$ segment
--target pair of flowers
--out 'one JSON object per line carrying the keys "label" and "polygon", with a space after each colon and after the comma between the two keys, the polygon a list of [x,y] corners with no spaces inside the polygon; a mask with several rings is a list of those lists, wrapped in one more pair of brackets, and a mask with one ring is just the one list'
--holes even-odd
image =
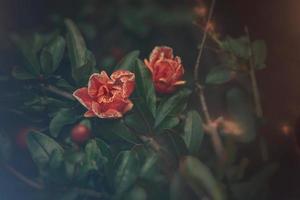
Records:
{"label": "pair of flowers", "polygon": [[[86,117],[113,118],[120,118],[127,112],[132,109],[133,105],[132,101],[129,98],[135,87],[135,74],[129,71],[123,70],[117,70],[109,77],[105,71],[100,73],[95,73],[90,76],[88,84],[88,87],[78,88],[72,95],[84,106],[89,110],[83,115]],[[155,47],[150,55],[149,60],[144,61],[147,67],[150,71],[152,75],[152,78],[156,91],[163,94],[169,94],[175,91],[179,85],[183,85],[186,81],[181,80],[184,73],[184,69],[181,63],[181,60],[179,56],[174,57],[172,48],[164,46],[160,47]]]}

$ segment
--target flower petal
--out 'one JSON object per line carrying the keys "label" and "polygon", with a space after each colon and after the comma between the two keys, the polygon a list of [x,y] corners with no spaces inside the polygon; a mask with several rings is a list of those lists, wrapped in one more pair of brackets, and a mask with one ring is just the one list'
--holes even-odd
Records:
{"label": "flower petal", "polygon": [[92,110],[88,110],[88,111],[84,113],[84,117],[95,117],[96,116],[94,112]]}
{"label": "flower petal", "polygon": [[95,114],[100,118],[118,118],[122,117],[122,113],[112,108],[106,109],[108,110],[103,110],[103,104],[101,104],[94,102],[92,105],[92,109]]}
{"label": "flower petal", "polygon": [[94,97],[97,96],[98,92],[98,88],[102,85],[103,85],[107,84],[110,80],[110,79],[106,73],[107,72],[103,71],[99,74],[100,73],[95,73],[90,76],[88,84],[88,93],[89,95]]}
{"label": "flower petal", "polygon": [[122,91],[123,97],[126,98],[130,96],[134,89],[135,85],[135,74],[129,71],[125,70],[116,70],[111,76],[112,81],[113,79],[115,86],[113,87],[118,88],[118,86],[120,86]]}
{"label": "flower petal", "polygon": [[149,60],[151,64],[156,62],[158,59],[163,58],[169,59],[173,59],[174,55],[173,57],[173,49],[167,46],[158,46],[154,48],[150,55],[150,56]]}
{"label": "flower petal", "polygon": [[92,99],[89,95],[88,93],[88,89],[85,87],[81,88],[80,88],[73,92],[73,96],[84,106],[88,109],[90,110],[92,106]]}

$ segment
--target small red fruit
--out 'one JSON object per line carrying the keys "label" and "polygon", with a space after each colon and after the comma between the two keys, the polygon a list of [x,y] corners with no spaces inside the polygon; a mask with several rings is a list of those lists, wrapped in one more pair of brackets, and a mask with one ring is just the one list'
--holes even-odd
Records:
{"label": "small red fruit", "polygon": [[77,124],[76,127],[75,125],[71,131],[71,137],[73,141],[80,144],[85,142],[86,140],[90,138],[90,132],[91,132],[89,128],[86,126],[82,124]]}
{"label": "small red fruit", "polygon": [[34,128],[30,127],[24,127],[26,128],[21,128],[17,134],[15,138],[15,141],[18,147],[22,149],[26,149],[27,147],[27,136],[29,132],[30,134],[30,132],[35,130]]}

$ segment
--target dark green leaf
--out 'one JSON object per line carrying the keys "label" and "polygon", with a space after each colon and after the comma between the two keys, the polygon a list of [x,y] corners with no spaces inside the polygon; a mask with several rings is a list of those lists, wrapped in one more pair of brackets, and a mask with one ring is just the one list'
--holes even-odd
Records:
{"label": "dark green leaf", "polygon": [[159,126],[157,126],[155,130],[159,133],[165,131],[163,130],[168,130],[173,128],[179,124],[180,122],[180,121],[179,117],[175,116],[176,117],[169,116],[171,117],[166,117],[163,121]]}
{"label": "dark green leaf", "polygon": [[40,58],[42,71],[47,75],[49,75],[55,72],[55,71],[58,67],[63,57],[64,52],[65,48],[65,41],[63,37],[59,36],[58,36],[54,38],[53,38],[46,47],[43,48]]}
{"label": "dark green leaf", "polygon": [[155,121],[155,127],[158,127],[163,121],[167,116],[172,116],[172,115],[176,116],[177,113],[174,112],[181,108],[185,106],[183,105],[186,104],[187,98],[191,93],[192,92],[188,89],[183,89],[181,90],[171,97],[167,99],[167,100],[158,107],[156,116]]}
{"label": "dark green leaf", "polygon": [[67,40],[69,55],[72,67],[75,68],[79,68],[83,66],[87,63],[86,57],[86,53],[87,49],[85,42],[78,28],[75,24],[74,22],[69,19],[66,19],[65,22],[67,30]]}
{"label": "dark green leaf", "polygon": [[116,69],[121,69],[125,70],[134,71],[136,65],[136,61],[140,53],[140,52],[136,50],[137,51],[133,51],[127,54],[120,62],[115,69],[118,70]]}
{"label": "dark green leaf", "polygon": [[101,152],[103,155],[104,156],[109,160],[112,159],[112,153],[109,145],[99,138],[94,139],[96,140],[97,144],[101,151]]}
{"label": "dark green leaf", "polygon": [[101,132],[106,135],[114,135],[119,137],[128,142],[132,144],[137,144],[140,142],[136,135],[126,126],[122,120],[117,120],[113,121],[107,121],[101,125]]}
{"label": "dark green leaf", "polygon": [[60,167],[63,162],[63,152],[59,149],[57,149],[53,151],[50,157],[49,163],[49,167],[52,169],[56,169]]}
{"label": "dark green leaf", "polygon": [[150,72],[141,60],[138,59],[137,62],[137,66],[135,71],[136,79],[136,92],[143,102],[148,109],[151,113],[154,118],[156,114],[156,96],[154,87],[152,79],[152,76]]}
{"label": "dark green leaf", "polygon": [[135,187],[131,189],[125,197],[124,200],[147,200],[147,193],[145,189],[143,187],[139,186],[135,186]]}
{"label": "dark green leaf", "polygon": [[195,158],[191,156],[186,156],[182,161],[180,165],[180,170],[181,174],[194,191],[199,197],[200,198],[202,198],[202,194],[204,190],[213,200],[221,200],[225,199],[225,197],[218,183],[212,174],[209,168],[196,158]]}
{"label": "dark green leaf", "polygon": [[261,40],[257,40],[253,42],[252,47],[254,59],[254,62],[257,69],[261,69],[265,68],[265,63],[267,55],[267,47],[265,41]]}
{"label": "dark green leaf", "polygon": [[187,117],[185,122],[184,133],[183,138],[187,147],[192,155],[197,155],[198,151],[199,152],[201,144],[203,139],[204,133],[202,123],[203,123],[201,117],[197,111],[190,111],[189,113],[188,111]]}
{"label": "dark green leaf", "polygon": [[263,169],[253,176],[249,180],[238,183],[232,184],[230,188],[235,199],[240,200],[249,200],[264,199],[268,199],[266,198],[262,198],[265,197],[266,190],[268,189],[268,182],[272,176],[276,172],[278,168],[278,164],[274,163],[273,163],[264,167]]}
{"label": "dark green leaf", "polygon": [[236,122],[243,132],[241,135],[237,136],[240,141],[245,142],[249,142],[253,140],[255,138],[256,134],[256,130],[255,117],[252,106],[251,105],[248,98],[245,95],[242,90],[241,90],[237,88],[233,88],[227,92],[226,97],[228,112],[233,121]]}
{"label": "dark green leaf", "polygon": [[218,68],[214,68],[216,69],[213,69],[207,74],[205,82],[207,84],[222,84],[228,82],[231,78],[231,71],[227,69]]}
{"label": "dark green leaf", "polygon": [[119,153],[114,164],[116,170],[115,173],[114,179],[115,187],[117,194],[121,194],[127,190],[133,185],[137,178],[138,177],[140,168],[137,154],[133,151],[124,151],[120,153]]}
{"label": "dark green leaf", "polygon": [[226,39],[222,44],[224,49],[232,53],[238,57],[246,59],[249,59],[249,43],[248,38],[243,36],[244,37],[242,37],[235,39],[234,39],[230,37],[226,38]]}
{"label": "dark green leaf", "polygon": [[94,68],[96,64],[95,58],[93,54],[87,48],[84,40],[78,28],[74,23],[74,22],[69,19],[66,19],[65,22],[67,29],[67,43],[69,56],[72,68],[72,76],[76,82],[80,84],[81,85],[85,85],[90,75],[94,72]]}
{"label": "dark green leaf", "polygon": [[51,121],[49,127],[50,132],[53,137],[57,137],[61,131],[64,126],[67,125],[74,123],[79,119],[79,116],[75,114],[74,115],[74,111],[67,109],[61,109],[54,117]]}
{"label": "dark green leaf", "polygon": [[57,153],[62,153],[63,151],[62,147],[51,138],[39,132],[38,132],[33,131],[29,133],[27,137],[27,141],[28,147],[34,161],[38,166],[42,168],[48,165],[54,152],[57,151]]}

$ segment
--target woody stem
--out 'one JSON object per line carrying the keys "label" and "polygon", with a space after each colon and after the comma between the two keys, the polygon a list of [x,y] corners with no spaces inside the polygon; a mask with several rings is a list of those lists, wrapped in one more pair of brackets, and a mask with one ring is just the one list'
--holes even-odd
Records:
{"label": "woody stem", "polygon": [[[198,53],[196,61],[194,68],[194,77],[196,93],[197,93],[204,115],[206,123],[207,124],[204,125],[208,127],[207,131],[209,135],[210,135],[212,140],[212,144],[217,155],[220,161],[223,163],[226,157],[226,156],[223,145],[216,126],[212,123],[205,97],[203,87],[199,82],[199,73],[200,63],[204,48],[205,43],[207,39],[208,33],[206,28],[205,27],[203,36],[200,44]],[[209,12],[207,21],[206,26],[211,19],[213,14],[215,4],[215,0],[212,0],[212,3]]]}

